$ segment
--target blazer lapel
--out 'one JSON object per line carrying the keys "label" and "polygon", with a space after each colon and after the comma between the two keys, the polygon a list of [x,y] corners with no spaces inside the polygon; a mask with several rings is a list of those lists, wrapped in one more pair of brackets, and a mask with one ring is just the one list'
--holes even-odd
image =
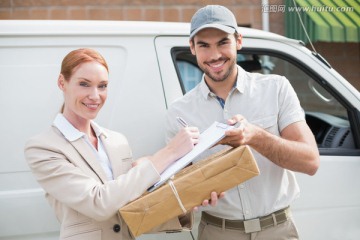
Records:
{"label": "blazer lapel", "polygon": [[[112,166],[112,169],[114,178],[116,178],[120,175],[126,173],[131,167],[131,163],[132,161],[130,148],[126,145],[127,146],[123,148],[118,145],[121,144],[117,141],[111,141],[110,138],[103,135],[100,136],[100,137],[103,143],[105,150],[107,153],[110,162]],[[117,146],[113,146],[116,142]]]}
{"label": "blazer lapel", "polygon": [[79,153],[89,165],[90,167],[100,179],[104,184],[107,180],[107,178],[105,173],[97,158],[93,151],[86,142],[83,138],[79,138],[71,143]]}

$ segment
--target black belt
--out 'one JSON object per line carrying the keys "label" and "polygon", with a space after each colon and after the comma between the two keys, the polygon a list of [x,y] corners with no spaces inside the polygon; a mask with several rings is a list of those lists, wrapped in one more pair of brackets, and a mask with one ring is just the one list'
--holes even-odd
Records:
{"label": "black belt", "polygon": [[205,212],[202,212],[201,220],[205,221],[208,224],[216,226],[221,228],[224,227],[227,229],[241,230],[247,233],[260,231],[264,229],[287,221],[290,217],[290,207],[285,208],[277,211],[269,215],[258,218],[247,220],[230,220],[216,217],[209,214]]}

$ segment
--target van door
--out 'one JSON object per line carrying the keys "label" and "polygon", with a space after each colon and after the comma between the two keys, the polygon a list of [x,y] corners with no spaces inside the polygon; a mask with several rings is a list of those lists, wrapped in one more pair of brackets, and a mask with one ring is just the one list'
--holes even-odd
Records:
{"label": "van door", "polygon": [[163,83],[165,97],[167,105],[168,106],[176,99],[183,95],[182,87],[182,83],[179,79],[179,72],[176,67],[175,60],[173,54],[173,49],[179,47],[183,47],[188,48],[189,43],[188,40],[188,36],[158,36],[155,40],[155,45],[161,74],[161,78]]}

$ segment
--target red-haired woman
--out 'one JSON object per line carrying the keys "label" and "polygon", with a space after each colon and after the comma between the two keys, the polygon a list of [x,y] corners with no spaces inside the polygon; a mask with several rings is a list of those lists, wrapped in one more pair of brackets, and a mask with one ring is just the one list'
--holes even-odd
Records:
{"label": "red-haired woman", "polygon": [[[197,128],[191,127],[185,128],[166,146],[153,155],[142,158],[134,165],[132,159],[131,150],[126,139],[122,134],[100,127],[93,121],[104,104],[107,97],[108,75],[108,66],[103,57],[97,52],[91,49],[78,49],[69,53],[63,60],[60,74],[58,80],[58,86],[64,94],[64,104],[62,110],[55,119],[51,127],[28,141],[25,148],[25,155],[29,165],[35,177],[45,191],[47,199],[54,210],[61,224],[60,239],[84,239],[88,240],[133,239],[126,225],[118,213],[118,209],[138,197],[159,180],[159,174],[169,165],[192,149],[198,140],[199,133]],[[164,228],[175,229],[182,229],[181,223],[187,223],[185,215],[182,219],[175,219],[165,224]]]}

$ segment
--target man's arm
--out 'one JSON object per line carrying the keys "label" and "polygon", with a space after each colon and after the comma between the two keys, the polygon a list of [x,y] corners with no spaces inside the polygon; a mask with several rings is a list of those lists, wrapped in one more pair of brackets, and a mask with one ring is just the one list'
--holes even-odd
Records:
{"label": "man's arm", "polygon": [[221,142],[221,144],[227,144],[234,147],[242,145],[248,145],[261,154],[266,157],[274,163],[279,166],[293,171],[305,173],[311,175],[315,174],[319,166],[319,154],[314,136],[305,121],[301,121],[290,124],[281,131],[281,137],[272,134],[259,127],[249,123],[240,115],[237,115],[230,119],[228,124],[234,124],[237,122],[241,122],[240,127],[226,132],[226,137]]}

